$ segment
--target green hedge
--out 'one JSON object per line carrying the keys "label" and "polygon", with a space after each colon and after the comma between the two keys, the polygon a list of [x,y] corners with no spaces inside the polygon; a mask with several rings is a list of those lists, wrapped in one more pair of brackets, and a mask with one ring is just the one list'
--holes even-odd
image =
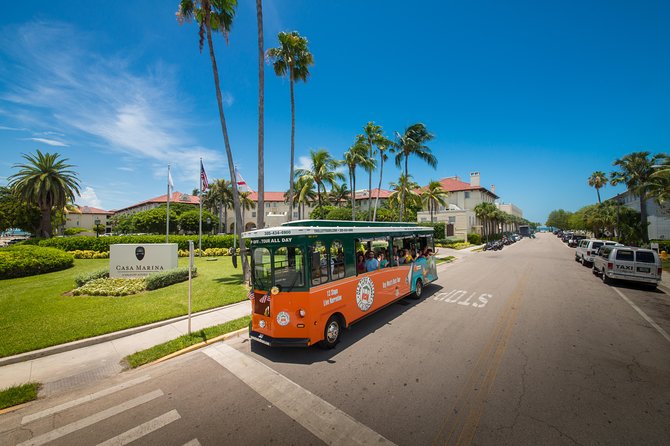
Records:
{"label": "green hedge", "polygon": [[[61,237],[39,240],[39,246],[56,248],[66,251],[87,251],[108,252],[111,244],[136,244],[165,243],[165,235],[125,235],[119,236],[91,237],[87,236]],[[233,235],[203,235],[202,240],[202,249],[213,248],[229,248],[233,246]],[[188,249],[188,240],[193,240],[197,246],[198,239],[197,235],[169,235],[169,243],[178,243],[178,249],[183,250]]]}
{"label": "green hedge", "polygon": [[[188,267],[169,270],[164,272],[152,274],[146,277],[146,290],[153,290],[165,287],[182,281],[188,280]],[[192,274],[194,278],[197,274],[197,268],[194,268]]]}
{"label": "green hedge", "polygon": [[0,279],[23,277],[46,273],[66,269],[74,265],[74,256],[57,249],[26,245],[16,245],[0,249]]}
{"label": "green hedge", "polygon": [[482,238],[480,234],[472,233],[467,235],[467,239],[469,243],[474,245],[478,245],[482,243]]}
{"label": "green hedge", "polygon": [[105,278],[109,277],[109,267],[103,268],[86,273],[79,275],[75,278],[75,283],[77,287],[81,287],[86,283],[96,279]]}

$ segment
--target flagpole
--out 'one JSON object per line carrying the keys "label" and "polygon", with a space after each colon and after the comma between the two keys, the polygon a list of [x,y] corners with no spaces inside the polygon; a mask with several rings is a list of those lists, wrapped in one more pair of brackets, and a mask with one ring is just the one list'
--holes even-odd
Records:
{"label": "flagpole", "polygon": [[199,177],[200,193],[199,199],[200,204],[199,209],[199,257],[202,257],[202,250],[201,246],[202,238],[202,203],[203,199],[202,195],[203,187],[202,182],[203,184],[202,173],[203,169],[202,158],[200,158],[200,173]]}
{"label": "flagpole", "polygon": [[166,218],[166,243],[169,243],[168,237],[169,235],[169,222],[170,216],[169,212],[170,196],[170,192],[171,187],[170,182],[170,164],[168,164],[168,175],[167,196]]}

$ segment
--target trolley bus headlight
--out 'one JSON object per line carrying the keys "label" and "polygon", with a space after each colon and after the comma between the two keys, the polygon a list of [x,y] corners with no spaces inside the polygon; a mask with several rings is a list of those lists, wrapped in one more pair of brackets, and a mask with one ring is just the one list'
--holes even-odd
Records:
{"label": "trolley bus headlight", "polygon": [[304,318],[306,316],[306,312],[303,308],[299,309],[298,314],[301,318]]}
{"label": "trolley bus headlight", "polygon": [[280,290],[279,286],[273,286],[270,291],[272,295],[277,295],[280,291]]}

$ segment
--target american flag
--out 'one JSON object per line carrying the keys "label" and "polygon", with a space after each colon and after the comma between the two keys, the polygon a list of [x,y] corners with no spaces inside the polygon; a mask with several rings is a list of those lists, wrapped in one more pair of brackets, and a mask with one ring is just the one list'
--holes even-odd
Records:
{"label": "american flag", "polygon": [[254,300],[255,295],[253,287],[252,289],[250,289],[247,296],[249,300]]}
{"label": "american flag", "polygon": [[269,302],[271,301],[270,294],[271,293],[266,293],[266,294],[262,296],[259,300],[260,303],[264,303]]}
{"label": "american flag", "polygon": [[200,187],[201,191],[206,191],[209,187],[208,183],[208,179],[203,165],[202,160],[200,160],[201,167],[200,172]]}

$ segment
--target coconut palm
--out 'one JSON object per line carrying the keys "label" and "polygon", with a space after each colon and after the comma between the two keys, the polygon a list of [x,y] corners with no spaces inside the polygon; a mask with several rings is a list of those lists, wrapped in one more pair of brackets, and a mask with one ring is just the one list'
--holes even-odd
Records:
{"label": "coconut palm", "polygon": [[38,149],[35,155],[22,154],[27,164],[16,164],[12,167],[20,169],[18,172],[8,177],[8,185],[20,200],[28,204],[36,205],[40,209],[41,217],[38,233],[39,237],[52,237],[51,212],[55,209],[63,209],[69,201],[74,202],[75,198],[79,193],[79,184],[76,172],[70,169],[75,166],[66,163],[69,159],[61,158],[59,153],[43,153]]}
{"label": "coconut palm", "polygon": [[664,157],[661,164],[654,166],[655,171],[650,177],[648,192],[649,196],[654,198],[659,205],[664,205],[670,198],[670,156],[662,155]]}
{"label": "coconut palm", "polygon": [[356,142],[344,153],[344,164],[348,167],[351,194],[352,216],[352,221],[356,221],[355,208],[356,210],[355,201],[356,179],[356,167],[361,166],[365,168],[373,161],[366,156],[366,148],[360,135],[356,138]]}
{"label": "coconut palm", "polygon": [[434,223],[434,215],[439,205],[443,206],[447,205],[446,199],[449,193],[443,189],[441,182],[431,180],[426,188],[421,194],[422,203],[429,208],[431,223]]}
{"label": "coconut palm", "polygon": [[421,206],[421,197],[415,192],[420,187],[417,183],[413,181],[411,175],[405,175],[401,174],[397,182],[391,182],[390,185],[392,191],[389,197],[389,206],[393,208],[405,209],[409,206]]}
{"label": "coconut palm", "polygon": [[[298,177],[295,182],[295,189],[294,202],[290,209],[297,207],[298,211],[298,219],[305,219],[305,206],[313,204],[316,198],[315,184],[313,179],[309,178]],[[284,195],[285,202],[288,203],[289,193],[291,191],[286,191]]]}
{"label": "coconut palm", "polygon": [[613,186],[623,182],[627,186],[629,193],[639,196],[640,206],[641,236],[643,243],[649,243],[648,230],[647,209],[646,202],[648,198],[648,191],[650,184],[651,176],[654,172],[654,166],[665,160],[666,156],[662,154],[650,157],[650,152],[634,152],[614,161],[613,165],[619,167],[620,171],[612,172],[610,176],[610,181]]}
{"label": "coconut palm", "polygon": [[593,187],[597,190],[598,203],[602,203],[599,191],[599,189],[607,185],[608,181],[607,177],[605,173],[601,171],[596,171],[589,177],[588,182],[589,186]]}
{"label": "coconut palm", "polygon": [[379,162],[380,169],[379,180],[374,208],[372,221],[376,221],[376,216],[379,203],[379,197],[381,189],[383,176],[383,169],[384,163],[388,160],[388,156],[387,151],[389,151],[393,145],[394,142],[383,136],[377,140],[377,151],[380,158]]}
{"label": "coconut palm", "polygon": [[[233,194],[233,206],[235,214],[237,236],[240,237],[243,230],[241,211],[233,158],[224,112],[217,64],[213,44],[212,31],[221,33],[227,43],[229,33],[237,5],[237,0],[181,0],[177,14],[177,20],[181,24],[195,20],[199,28],[199,48],[201,53],[206,39],[212,67],[220,122],[224,140]],[[245,251],[241,249],[241,255],[244,278],[248,277],[248,268]]]}
{"label": "coconut palm", "polygon": [[[273,67],[276,75],[284,77],[288,74],[290,86],[291,114],[291,141],[289,202],[293,203],[294,187],[295,117],[294,82],[301,81],[306,82],[309,75],[309,68],[313,63],[313,55],[309,52],[307,39],[301,36],[295,31],[291,32],[280,32],[277,37],[281,46],[269,49],[267,53],[268,58],[273,62]],[[292,217],[292,212],[289,212],[288,219],[290,221]]]}
{"label": "coconut palm", "polygon": [[350,191],[345,183],[341,183],[340,185],[334,184],[328,194],[328,200],[334,205],[341,208],[342,202],[346,202],[350,195]]}
{"label": "coconut palm", "polygon": [[258,108],[259,112],[258,123],[258,206],[260,211],[257,214],[257,228],[265,228],[264,218],[265,214],[264,193],[264,62],[263,27],[262,0],[256,0],[258,40],[258,58],[259,80],[259,101]]}
{"label": "coconut palm", "polygon": [[482,223],[484,235],[488,238],[489,234],[490,234],[497,209],[493,203],[486,202],[482,202],[475,206],[474,209],[475,215],[479,218]]}
{"label": "coconut palm", "polygon": [[[408,127],[403,134],[396,133],[396,141],[394,144],[394,152],[396,153],[395,162],[397,167],[401,167],[402,162],[404,161],[404,174],[406,178],[409,175],[408,170],[408,163],[409,157],[413,155],[424,161],[430,166],[435,168],[437,164],[437,160],[426,143],[434,138],[434,137],[422,123],[417,123]],[[401,198],[400,219],[402,220],[403,216],[405,199]],[[403,189],[403,194],[406,193]]]}
{"label": "coconut palm", "polygon": [[323,203],[321,190],[325,190],[326,184],[333,186],[337,180],[345,180],[344,175],[336,170],[340,163],[332,157],[328,151],[324,149],[310,151],[310,166],[306,169],[298,169],[295,174],[301,178],[312,179],[316,185],[319,207],[323,207]]}
{"label": "coconut palm", "polygon": [[233,207],[232,186],[230,181],[223,179],[217,179],[212,183],[211,183],[206,194],[205,200],[203,203],[216,210],[219,218],[219,228],[218,232],[223,232],[227,233],[227,213],[229,208]]}
{"label": "coconut palm", "polygon": [[245,211],[248,210],[252,210],[256,208],[256,203],[250,198],[251,192],[240,192],[240,204],[242,209],[242,213],[243,221],[245,220]]}
{"label": "coconut palm", "polygon": [[[364,132],[362,136],[367,150],[368,156],[370,159],[374,159],[375,152],[375,148],[381,141],[384,137],[382,127],[370,121],[363,128]],[[372,177],[373,169],[368,169],[369,177],[368,191],[371,191],[368,195],[368,220],[372,221],[372,198],[371,194],[372,188]]]}

